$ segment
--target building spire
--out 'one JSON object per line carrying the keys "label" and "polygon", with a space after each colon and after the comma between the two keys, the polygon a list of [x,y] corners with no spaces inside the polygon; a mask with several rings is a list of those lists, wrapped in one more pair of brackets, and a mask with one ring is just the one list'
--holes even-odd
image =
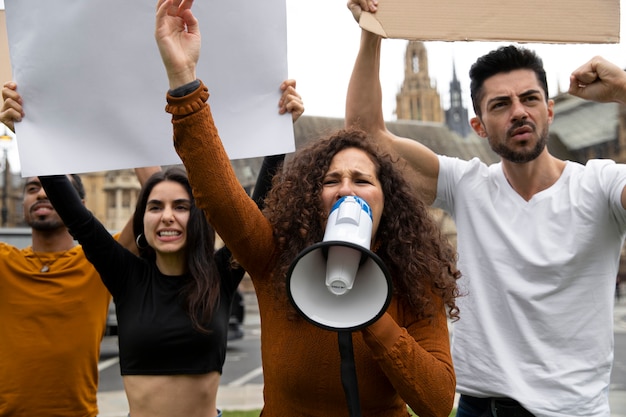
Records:
{"label": "building spire", "polygon": [[453,76],[450,85],[450,108],[445,111],[446,126],[452,131],[464,138],[470,133],[470,128],[467,108],[463,106],[462,92],[461,85],[457,77],[455,61],[453,56],[452,63]]}

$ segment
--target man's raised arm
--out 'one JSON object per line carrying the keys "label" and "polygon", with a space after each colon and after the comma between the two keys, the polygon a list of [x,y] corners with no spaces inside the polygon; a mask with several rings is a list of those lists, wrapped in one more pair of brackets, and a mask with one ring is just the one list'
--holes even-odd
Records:
{"label": "man's raised arm", "polygon": [[[614,64],[599,56],[596,56],[572,72],[570,79],[569,93],[584,99],[603,103],[614,102],[622,105],[626,104],[626,71]],[[621,196],[622,207],[626,208],[626,187],[623,188]]]}
{"label": "man's raised arm", "polygon": [[[379,77],[381,42],[381,37],[364,30],[361,35],[360,48],[357,56],[347,92],[345,122],[346,128],[353,128],[363,130],[380,143],[391,148],[406,160],[416,174],[411,180],[420,192],[426,204],[432,204],[436,197],[439,162],[436,154],[415,140],[397,137],[387,130],[382,111],[382,92]],[[360,17],[361,11],[367,8],[371,13],[376,11],[375,3],[371,0],[349,0],[348,7],[357,21]]]}

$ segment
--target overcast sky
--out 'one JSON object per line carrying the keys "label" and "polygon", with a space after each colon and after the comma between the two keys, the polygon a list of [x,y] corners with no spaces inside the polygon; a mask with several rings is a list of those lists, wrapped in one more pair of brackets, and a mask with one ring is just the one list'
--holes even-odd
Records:
{"label": "overcast sky", "polygon": [[[289,77],[297,80],[297,87],[304,100],[306,115],[343,117],[345,108],[345,95],[351,71],[359,44],[360,30],[346,6],[347,0],[318,0],[311,2],[300,0],[287,0],[287,29]],[[626,69],[625,13],[621,13],[621,42],[617,44],[577,45],[563,44],[531,44],[525,45],[536,50],[544,60],[551,95],[557,94],[559,86],[563,92],[568,86],[570,73],[595,55],[601,55]],[[488,52],[502,44],[486,42],[426,42],[430,76],[441,96],[443,106],[448,107],[449,87],[454,63],[464,94],[465,105],[473,116],[470,103],[468,69],[478,56]],[[395,119],[395,97],[404,79],[404,57],[407,41],[394,39],[385,39],[383,43],[381,73],[381,79],[384,99],[383,110],[386,120]],[[626,7],[626,0],[620,0],[621,7]],[[0,0],[0,9],[5,4]]]}

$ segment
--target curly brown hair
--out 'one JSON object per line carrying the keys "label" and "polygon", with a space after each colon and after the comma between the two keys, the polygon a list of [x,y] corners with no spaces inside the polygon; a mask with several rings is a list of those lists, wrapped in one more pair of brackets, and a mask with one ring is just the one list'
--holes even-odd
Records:
{"label": "curly brown hair", "polygon": [[340,130],[326,137],[314,141],[298,151],[290,162],[274,177],[273,186],[267,198],[264,212],[273,226],[279,254],[277,270],[274,276],[277,288],[286,293],[285,277],[291,263],[303,249],[323,240],[328,213],[324,209],[321,197],[324,177],[334,156],[346,148],[357,148],[367,153],[375,165],[385,200],[382,216],[376,235],[375,251],[385,264],[392,275],[394,296],[403,300],[423,318],[431,317],[440,303],[432,303],[432,294],[441,297],[451,318],[458,319],[458,310],[455,300],[459,293],[457,282],[461,275],[456,266],[456,252],[431,217],[426,206],[411,189],[397,163],[398,159],[380,149],[374,141],[360,130]]}

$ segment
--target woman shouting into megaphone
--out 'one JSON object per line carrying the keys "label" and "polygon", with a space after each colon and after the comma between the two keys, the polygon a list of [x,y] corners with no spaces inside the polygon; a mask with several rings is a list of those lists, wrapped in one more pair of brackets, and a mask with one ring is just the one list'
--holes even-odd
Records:
{"label": "woman shouting into megaphone", "polygon": [[[455,267],[455,252],[430,217],[425,206],[411,191],[393,156],[379,149],[363,132],[343,130],[315,141],[297,152],[276,176],[262,212],[239,184],[220,139],[208,103],[208,88],[194,75],[201,45],[198,22],[192,12],[190,0],[159,0],[156,21],[156,38],[169,80],[167,111],[172,114],[174,145],[188,172],[196,201],[238,261],[248,272],[255,286],[261,318],[261,339],[264,380],[264,408],[262,414],[266,417],[299,416],[348,416],[340,374],[340,354],[337,349],[337,333],[313,324],[300,315],[288,297],[286,278],[292,263],[303,250],[323,240],[328,218],[335,203],[345,196],[356,196],[365,201],[371,211],[371,250],[383,262],[392,278],[393,292],[389,305],[376,321],[354,333],[354,354],[363,416],[407,417],[407,405],[420,416],[448,416],[453,406],[455,379],[449,347],[448,316],[459,317],[455,302],[459,272]],[[295,82],[289,81],[281,86],[286,94],[295,87]]]}

